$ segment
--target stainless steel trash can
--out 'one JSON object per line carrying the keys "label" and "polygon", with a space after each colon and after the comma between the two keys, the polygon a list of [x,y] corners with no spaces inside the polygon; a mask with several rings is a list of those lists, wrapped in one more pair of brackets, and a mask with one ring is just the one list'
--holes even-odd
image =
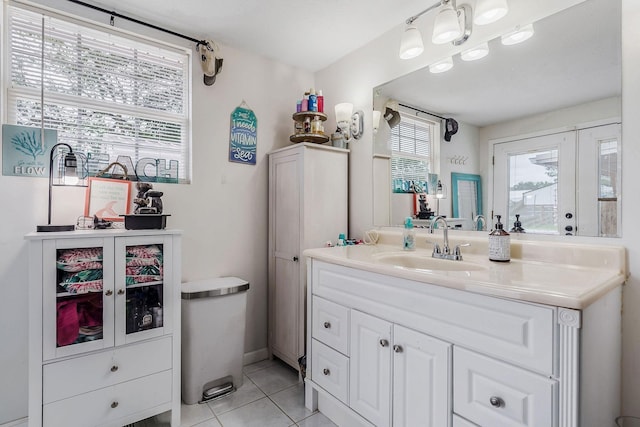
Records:
{"label": "stainless steel trash can", "polygon": [[238,388],[242,383],[242,369],[243,365],[246,306],[246,292],[249,288],[249,282],[235,277],[223,277],[183,283],[181,291],[182,299],[182,399],[185,404],[193,404],[222,396]]}

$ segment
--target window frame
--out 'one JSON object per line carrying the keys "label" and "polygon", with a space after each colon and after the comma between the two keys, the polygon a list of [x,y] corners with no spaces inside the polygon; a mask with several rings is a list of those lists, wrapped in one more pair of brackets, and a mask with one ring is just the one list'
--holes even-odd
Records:
{"label": "window frame", "polygon": [[[1,118],[3,123],[14,124],[15,120],[9,121],[11,111],[16,109],[15,105],[8,105],[14,99],[32,99],[40,105],[40,88],[34,90],[26,86],[19,89],[12,88],[11,52],[10,15],[9,8],[13,7],[86,28],[88,32],[97,32],[127,40],[130,46],[141,45],[170,52],[184,57],[184,68],[183,95],[181,99],[183,113],[179,116],[159,109],[153,110],[150,115],[148,110],[136,105],[122,104],[122,115],[131,116],[137,120],[160,120],[164,117],[179,117],[180,140],[177,144],[185,144],[175,152],[179,157],[177,184],[190,184],[193,178],[192,101],[193,49],[164,41],[159,41],[150,35],[110,26],[85,17],[57,10],[44,6],[23,3],[19,1],[9,1],[4,4],[0,12],[4,28],[1,34],[3,48],[2,69],[2,92],[0,96],[0,104],[5,108]],[[109,162],[114,162],[119,155],[130,156],[135,167],[137,159],[130,155],[127,151],[149,150],[149,145],[144,145],[144,140],[137,139],[133,141],[124,141],[128,149],[118,153],[117,148],[101,151],[109,155]],[[76,104],[78,108],[94,108],[100,104],[100,99],[82,98],[85,102]],[[52,100],[69,96],[67,93],[56,93],[44,97],[45,105]],[[108,114],[110,109],[106,108],[101,113]],[[161,155],[163,151],[161,147],[157,152]],[[168,182],[159,178],[157,182]],[[165,158],[168,166],[169,158]],[[163,160],[162,155],[157,158]],[[136,132],[140,128],[135,127]]]}

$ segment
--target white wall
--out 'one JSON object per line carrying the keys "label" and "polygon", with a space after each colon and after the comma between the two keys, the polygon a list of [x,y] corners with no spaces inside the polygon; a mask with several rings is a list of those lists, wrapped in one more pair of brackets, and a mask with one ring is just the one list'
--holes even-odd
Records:
{"label": "white wall", "polygon": [[[640,305],[640,277],[637,272],[640,267],[640,228],[637,218],[640,207],[640,200],[634,194],[634,184],[640,180],[640,170],[637,166],[640,156],[640,144],[635,143],[640,136],[640,123],[637,119],[640,114],[640,81],[636,78],[640,73],[640,50],[637,43],[640,38],[640,3],[636,0],[621,0],[623,20],[623,104],[622,108],[623,130],[623,161],[622,239],[603,239],[576,238],[576,242],[623,245],[627,248],[630,276],[623,291],[623,390],[622,413],[640,416],[640,321],[640,310],[635,309]],[[399,24],[397,28],[316,74],[316,85],[324,88],[325,92],[349,101],[365,111],[367,124],[371,124],[372,94],[373,88],[451,54],[460,51],[447,45],[448,52],[442,51],[443,47],[430,45],[421,56],[413,60],[401,61],[397,55],[400,37],[403,25]],[[350,161],[350,235],[361,236],[373,223],[373,214],[370,208],[372,196],[372,170],[371,166],[372,144],[371,133],[366,133],[361,140],[352,145]],[[510,2],[510,8],[515,4],[531,9],[517,19],[532,21],[581,2],[572,0],[540,1],[533,2]],[[495,35],[508,29],[514,22],[500,21],[490,26]],[[477,32],[471,37],[478,42],[489,39],[492,35]],[[430,34],[429,28],[420,27],[423,34]]]}
{"label": "white wall", "polygon": [[[265,58],[223,46],[224,67],[215,84],[209,87],[203,85],[201,68],[195,54],[193,66],[193,180],[191,185],[154,185],[165,194],[163,198],[166,213],[171,214],[167,222],[169,228],[183,229],[182,275],[184,281],[210,277],[233,275],[249,281],[245,351],[250,352],[264,349],[267,345],[267,304],[268,160],[266,154],[273,149],[288,145],[293,128],[291,113],[295,111],[295,104],[305,90],[313,86],[313,73],[280,64]],[[0,215],[0,283],[2,287],[0,302],[0,424],[26,416],[27,412],[27,261],[23,235],[35,230],[37,224],[46,223],[47,205],[47,180],[41,179],[0,176],[0,198],[4,206]],[[244,99],[256,114],[258,121],[257,165],[251,166],[228,162],[229,124],[231,111]],[[84,200],[82,192],[67,191],[53,196],[57,214],[53,220],[74,222],[76,217],[82,214]],[[50,5],[86,14],[88,10],[61,0],[51,0]],[[153,33],[154,38],[165,38],[174,44],[191,47],[191,42]],[[104,22],[105,15],[90,13]],[[131,26],[131,30],[142,32],[146,30]]]}

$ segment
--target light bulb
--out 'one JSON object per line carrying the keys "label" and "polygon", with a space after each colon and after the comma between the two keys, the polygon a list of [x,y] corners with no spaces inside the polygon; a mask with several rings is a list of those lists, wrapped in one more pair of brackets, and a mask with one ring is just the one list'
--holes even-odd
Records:
{"label": "light bulb", "polygon": [[449,70],[453,67],[453,61],[451,57],[445,59],[430,65],[429,66],[429,70],[430,72],[435,74],[445,72]]}

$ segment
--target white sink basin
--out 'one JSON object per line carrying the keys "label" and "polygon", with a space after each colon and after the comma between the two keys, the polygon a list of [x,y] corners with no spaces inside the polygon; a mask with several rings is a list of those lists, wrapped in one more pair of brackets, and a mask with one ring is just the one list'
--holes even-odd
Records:
{"label": "white sink basin", "polygon": [[471,262],[450,260],[435,258],[425,255],[406,253],[382,253],[373,256],[378,262],[405,268],[438,271],[474,271],[487,269],[486,267]]}

